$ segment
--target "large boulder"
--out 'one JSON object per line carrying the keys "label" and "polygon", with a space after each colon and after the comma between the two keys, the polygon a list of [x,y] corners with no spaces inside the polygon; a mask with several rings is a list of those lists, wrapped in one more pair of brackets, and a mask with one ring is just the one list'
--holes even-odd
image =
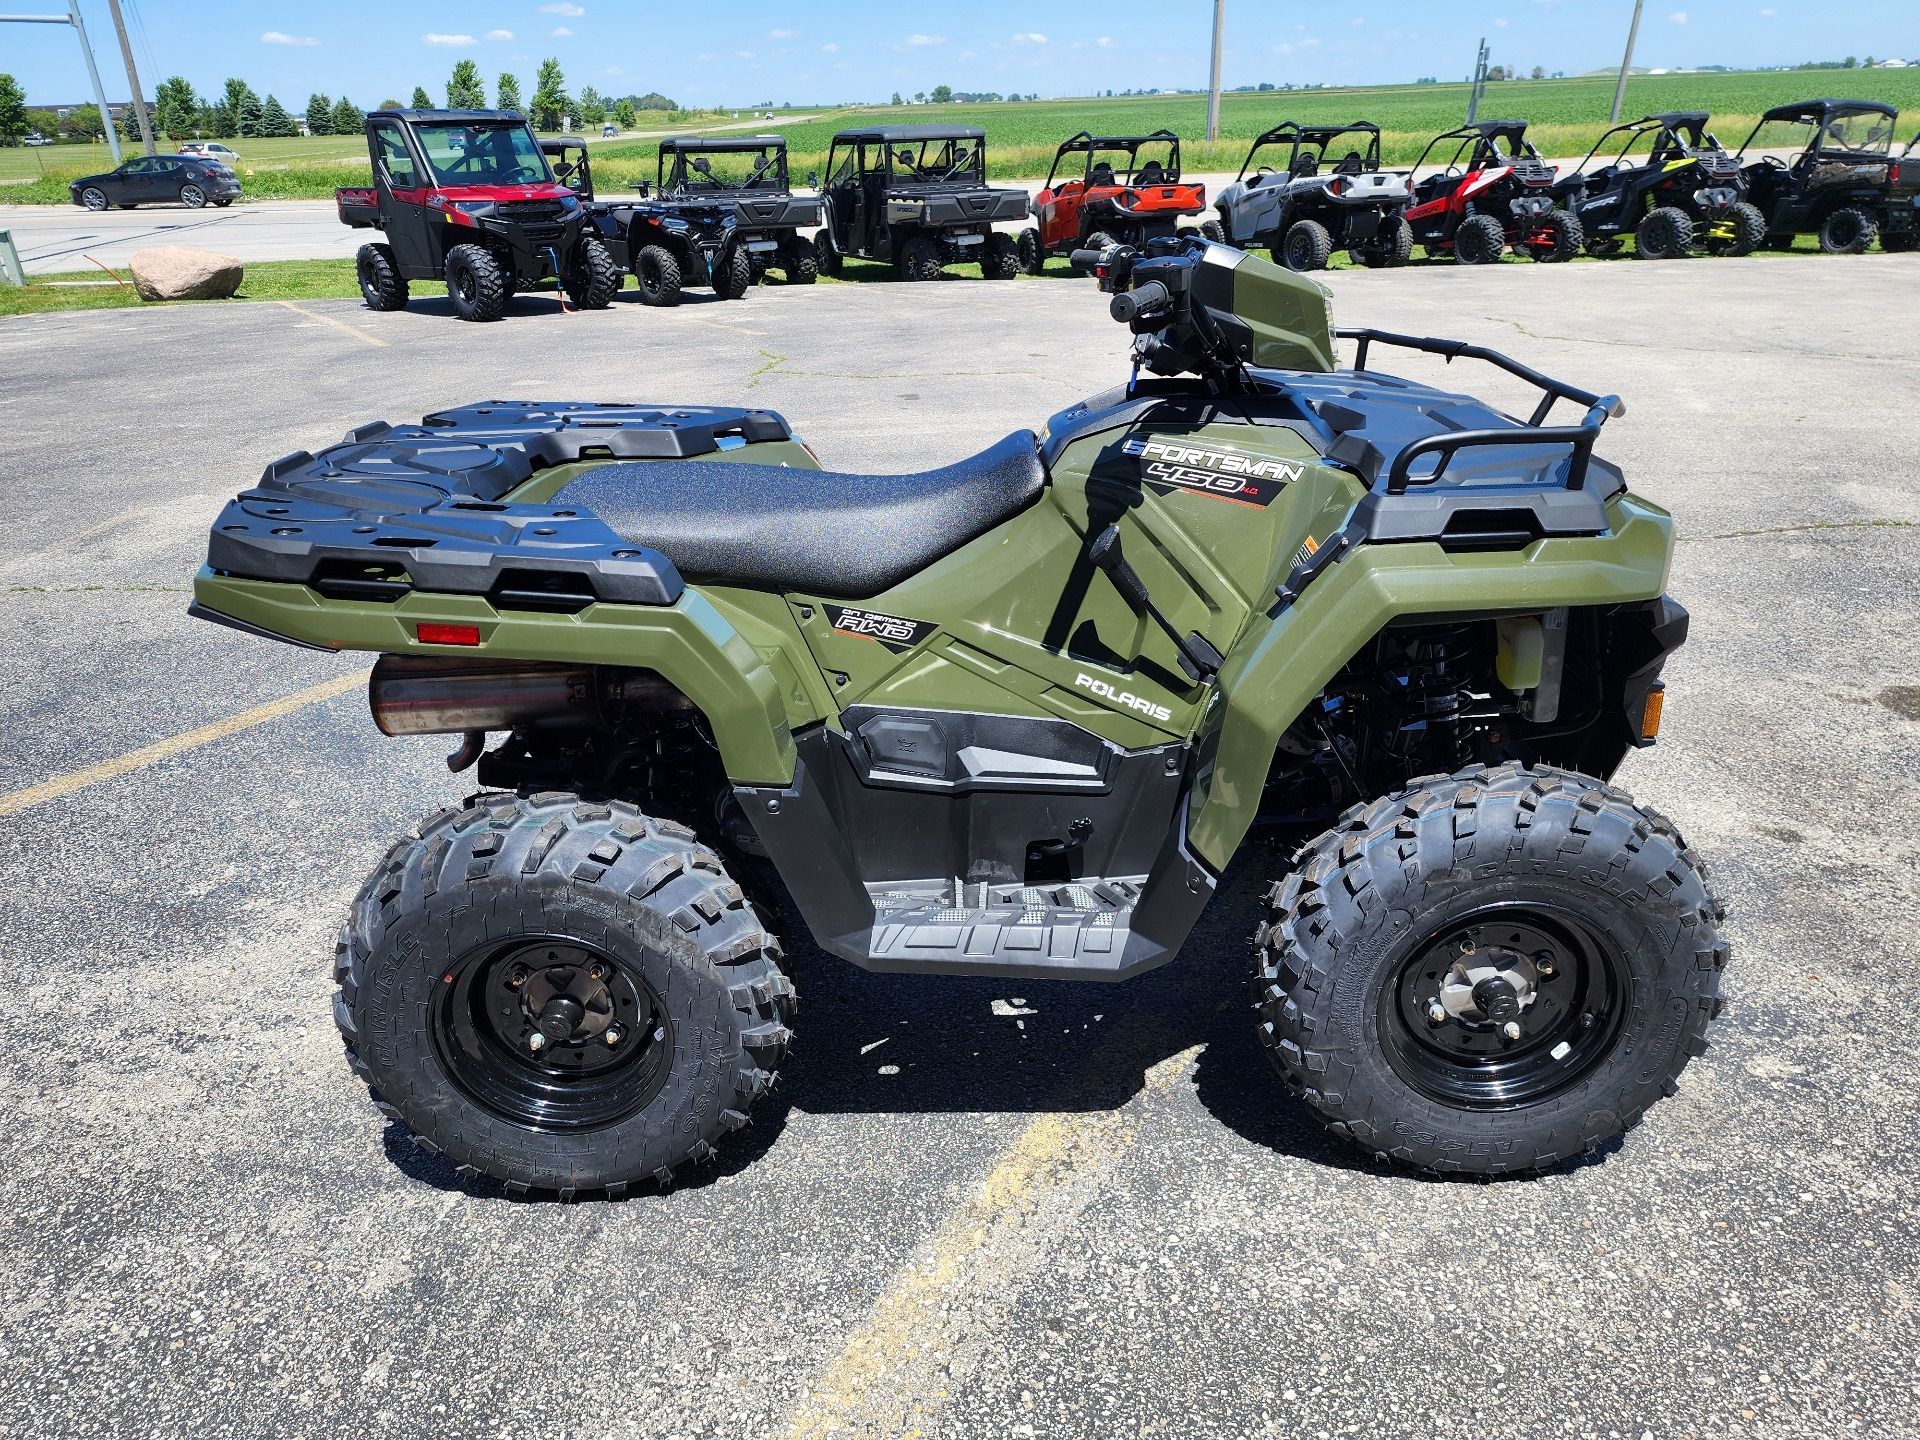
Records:
{"label": "large boulder", "polygon": [[245,271],[240,260],[190,246],[156,246],[136,252],[129,261],[135,288],[144,301],[215,299],[229,298],[237,292]]}

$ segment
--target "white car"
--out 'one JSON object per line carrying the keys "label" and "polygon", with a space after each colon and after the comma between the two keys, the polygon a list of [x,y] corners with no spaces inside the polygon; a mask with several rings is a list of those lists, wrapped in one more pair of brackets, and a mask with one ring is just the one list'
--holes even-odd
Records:
{"label": "white car", "polygon": [[183,155],[194,155],[218,161],[232,167],[239,158],[236,152],[226,145],[216,142],[188,142],[181,145],[179,153]]}

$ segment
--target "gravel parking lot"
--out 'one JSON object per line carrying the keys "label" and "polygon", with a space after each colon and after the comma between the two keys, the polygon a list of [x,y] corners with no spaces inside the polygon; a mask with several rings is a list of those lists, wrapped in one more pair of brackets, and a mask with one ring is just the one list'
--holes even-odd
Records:
{"label": "gravel parking lot", "polygon": [[[0,322],[1,478],[12,540],[0,562],[0,1008],[12,1159],[0,1172],[0,1413],[42,1435],[759,1437],[1920,1436],[1920,1153],[1916,901],[1920,899],[1920,347],[1912,256],[1335,273],[1340,321],[1468,338],[1628,401],[1602,449],[1682,527],[1670,588],[1693,612],[1693,638],[1670,667],[1665,737],[1619,776],[1711,858],[1731,905],[1730,1009],[1676,1096],[1605,1154],[1532,1180],[1445,1184],[1385,1169],[1324,1136],[1267,1071],[1240,998],[1255,899],[1280,857],[1249,852],[1178,962],[1120,988],[870,976],[798,943],[799,1031],[779,1092],[694,1184],[617,1203],[528,1203],[458,1178],[379,1119],[342,1063],[329,1012],[331,939],[351,893],[394,835],[465,789],[441,764],[442,742],[382,740],[352,679],[365,663],[252,641],[183,614],[209,519],[272,458],[372,420],[509,395],[753,404],[784,411],[831,466],[907,470],[956,458],[1123,376],[1124,337],[1086,281],[826,285],[664,310],[561,315],[550,298],[521,298],[499,326],[462,325],[440,300],[384,316],[345,301],[57,314]],[[1413,357],[1404,368],[1520,402],[1506,383]]]}

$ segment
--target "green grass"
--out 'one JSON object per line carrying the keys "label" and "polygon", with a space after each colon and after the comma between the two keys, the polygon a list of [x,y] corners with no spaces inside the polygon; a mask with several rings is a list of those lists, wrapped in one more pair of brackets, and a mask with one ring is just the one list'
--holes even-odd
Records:
{"label": "green grass", "polygon": [[[96,270],[30,277],[26,287],[0,286],[0,317],[70,310],[125,308],[143,305],[124,270],[113,272],[126,284],[114,286],[106,273]],[[352,260],[249,262],[236,301],[357,298],[360,294]],[[101,281],[102,285],[65,285],[57,282]],[[231,302],[170,302],[184,304]]]}

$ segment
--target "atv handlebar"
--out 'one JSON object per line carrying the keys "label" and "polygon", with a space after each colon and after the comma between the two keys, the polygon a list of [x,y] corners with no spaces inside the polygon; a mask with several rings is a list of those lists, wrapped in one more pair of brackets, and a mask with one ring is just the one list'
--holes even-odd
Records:
{"label": "atv handlebar", "polygon": [[1127,323],[1165,311],[1172,305],[1172,295],[1163,283],[1149,280],[1131,290],[1115,294],[1110,303],[1110,315],[1117,321]]}

